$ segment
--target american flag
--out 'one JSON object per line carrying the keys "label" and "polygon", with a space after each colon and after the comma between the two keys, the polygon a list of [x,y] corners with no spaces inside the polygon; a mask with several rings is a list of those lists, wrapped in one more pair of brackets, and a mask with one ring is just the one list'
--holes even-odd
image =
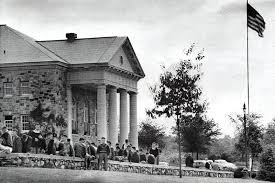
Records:
{"label": "american flag", "polygon": [[247,4],[247,26],[253,30],[257,32],[260,37],[263,37],[263,32],[265,29],[265,22],[262,16],[249,4]]}

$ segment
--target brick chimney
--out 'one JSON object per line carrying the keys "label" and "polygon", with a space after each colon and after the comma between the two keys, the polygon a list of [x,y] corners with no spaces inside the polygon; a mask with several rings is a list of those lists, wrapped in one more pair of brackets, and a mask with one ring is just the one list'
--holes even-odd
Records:
{"label": "brick chimney", "polygon": [[77,34],[73,33],[66,33],[66,37],[68,42],[72,42],[77,38]]}

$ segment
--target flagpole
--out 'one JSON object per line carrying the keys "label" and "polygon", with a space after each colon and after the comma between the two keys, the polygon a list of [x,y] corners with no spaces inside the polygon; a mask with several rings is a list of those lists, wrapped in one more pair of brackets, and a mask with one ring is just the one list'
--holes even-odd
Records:
{"label": "flagpole", "polygon": [[[247,41],[246,39],[247,46],[246,44],[247,48],[247,66],[246,71],[247,69],[247,101],[248,107],[247,105],[248,113],[248,117],[250,113],[250,89],[249,74],[249,48],[248,39],[249,41],[248,36],[248,14],[247,15],[247,24],[246,29],[247,27],[246,33]],[[248,0],[247,0],[247,4],[246,6],[247,8],[245,9],[248,9]],[[249,13],[247,11],[245,12]]]}
{"label": "flagpole", "polygon": [[[248,40],[249,42],[248,35],[248,0],[247,1],[246,9],[247,15],[247,24],[246,28],[247,28],[246,32],[247,40],[246,39],[247,45],[247,97],[248,107],[247,105],[248,113],[248,118],[246,119],[249,119],[250,109],[250,92],[249,87],[250,89],[249,76],[249,47]],[[245,121],[245,127],[244,126],[245,136],[245,158],[246,168],[248,168],[248,158],[247,145],[248,147],[247,140],[247,125]],[[245,120],[245,118],[243,119]]]}
{"label": "flagpole", "polygon": [[248,159],[247,154],[248,156],[247,149],[247,142],[249,135],[247,138],[247,127],[246,118],[249,124],[250,110],[250,93],[249,88],[250,90],[249,73],[249,40],[248,27],[257,32],[259,37],[263,37],[263,32],[265,28],[265,23],[264,19],[252,6],[248,4],[248,0],[247,1],[247,6],[246,4],[247,10],[247,29],[246,33],[247,39],[247,95],[248,109],[247,118],[245,113],[244,119],[245,145],[246,163],[246,168],[247,166],[247,161]]}

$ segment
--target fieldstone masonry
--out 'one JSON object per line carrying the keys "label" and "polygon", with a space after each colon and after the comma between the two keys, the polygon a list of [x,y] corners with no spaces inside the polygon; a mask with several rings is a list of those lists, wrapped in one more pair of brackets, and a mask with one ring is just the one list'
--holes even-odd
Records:
{"label": "fieldstone masonry", "polygon": [[[62,115],[66,120],[67,116],[66,96],[65,87],[65,83],[66,79],[64,69],[60,67],[23,67],[16,70],[8,69],[1,69],[0,76],[0,121],[1,121],[0,125],[4,126],[4,119],[6,115],[12,115],[14,124],[12,125],[22,128],[21,123],[21,114],[28,114],[38,105],[38,101],[42,103],[43,107],[48,107],[51,111]],[[30,95],[22,95],[20,91],[20,84],[22,81],[29,82]],[[9,96],[4,96],[4,90],[3,86],[6,81],[12,83],[12,90],[13,94]]]}
{"label": "fieldstone masonry", "polygon": [[[66,157],[50,155],[38,154],[30,154],[14,153],[0,157],[0,166],[14,166],[31,167],[50,168],[69,169],[84,170],[87,168],[83,159],[72,157]],[[113,161],[108,161],[108,170],[111,171],[127,172],[132,173],[138,173],[150,175],[164,175],[179,176],[179,167],[165,166],[154,165],[134,163]],[[186,168],[182,167],[182,175],[185,176],[206,177],[229,178],[233,178],[233,172],[204,170],[202,169]],[[92,171],[97,169],[97,160],[92,162],[91,167]],[[91,171],[90,169],[86,171]]]}

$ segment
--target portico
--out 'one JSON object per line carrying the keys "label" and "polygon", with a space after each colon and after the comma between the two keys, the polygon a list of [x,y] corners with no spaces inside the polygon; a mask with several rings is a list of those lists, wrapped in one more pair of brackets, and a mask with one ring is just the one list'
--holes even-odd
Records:
{"label": "portico", "polygon": [[96,132],[94,140],[105,136],[113,145],[119,142],[121,146],[127,138],[133,146],[138,147],[137,116],[137,95],[138,93],[137,84],[140,78],[144,77],[143,72],[138,62],[132,62],[137,58],[132,50],[130,43],[126,41],[122,47],[109,62],[115,64],[85,64],[73,65],[67,74],[67,94],[68,100],[67,105],[68,113],[68,137],[72,139],[73,109],[73,102],[74,93],[71,88],[81,86],[92,91],[95,97],[95,101],[89,101],[95,103],[95,112],[94,120]]}
{"label": "portico", "polygon": [[[133,146],[138,147],[137,117],[137,91],[135,88],[131,88],[130,82],[126,82],[129,84],[123,87],[119,84],[115,84],[111,85],[110,83],[116,83],[108,81],[102,80],[106,82],[100,82],[81,84],[85,86],[96,92],[96,117],[95,121],[96,125],[96,138],[106,137],[113,144],[119,143],[122,145],[127,138]],[[72,139],[73,111],[73,95],[72,87],[76,87],[80,82],[73,82],[72,78],[67,78],[72,82],[67,86],[67,90],[68,128],[68,137]],[[133,86],[136,86],[137,79],[132,77],[132,81],[128,78],[132,83]],[[112,78],[122,80],[124,78]]]}

